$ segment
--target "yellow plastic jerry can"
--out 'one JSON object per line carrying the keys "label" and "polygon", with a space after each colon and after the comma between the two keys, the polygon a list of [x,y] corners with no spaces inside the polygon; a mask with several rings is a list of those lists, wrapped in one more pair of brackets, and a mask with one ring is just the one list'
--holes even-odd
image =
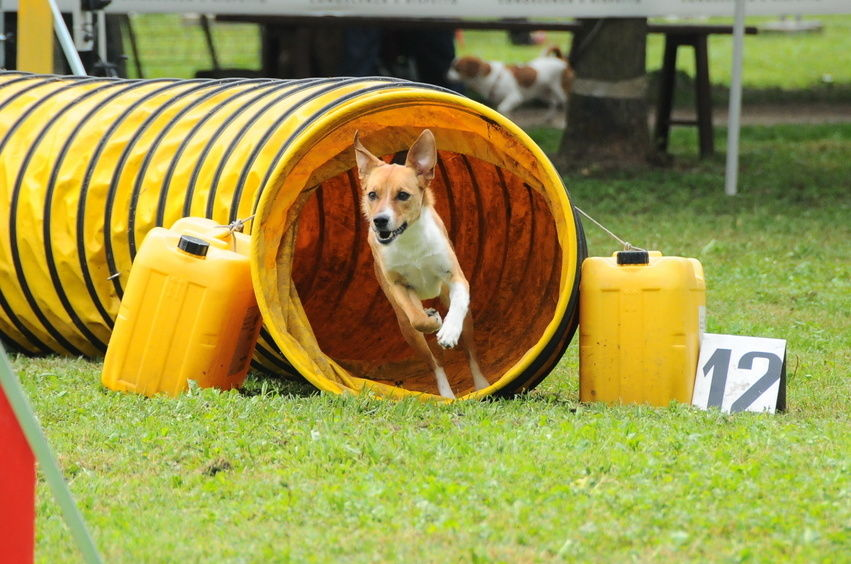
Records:
{"label": "yellow plastic jerry can", "polygon": [[250,237],[203,218],[185,218],[176,222],[170,229],[154,228],[146,236],[133,263],[107,350],[101,382],[110,389],[152,395],[160,393],[174,396],[186,389],[191,379],[200,386],[227,389],[241,386],[245,379],[261,325],[261,319],[252,286],[248,255]]}
{"label": "yellow plastic jerry can", "polygon": [[610,403],[667,405],[673,400],[686,403],[691,402],[700,341],[705,325],[705,284],[702,266],[695,258],[667,257],[656,251],[633,250],[614,253],[612,257],[590,257],[582,263],[580,289],[580,400],[584,402],[600,401]]}

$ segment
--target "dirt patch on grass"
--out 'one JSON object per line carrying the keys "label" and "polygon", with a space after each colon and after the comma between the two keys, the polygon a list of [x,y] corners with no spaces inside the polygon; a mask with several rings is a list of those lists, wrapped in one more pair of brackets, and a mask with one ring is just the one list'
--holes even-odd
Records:
{"label": "dirt patch on grass", "polygon": [[[771,104],[749,105],[745,103],[742,108],[741,125],[813,124],[828,123],[842,123],[851,122],[851,104],[820,103],[806,104]],[[548,108],[532,105],[517,108],[510,117],[514,121],[523,128],[546,127],[564,128],[566,121],[564,112],[560,112],[554,119],[547,119]],[[728,119],[727,107],[713,109],[713,122],[716,126],[723,127],[727,125]],[[675,110],[673,117],[677,119],[694,119],[694,112],[689,110]],[[652,108],[648,114],[648,121],[652,126],[655,122],[655,112]]]}

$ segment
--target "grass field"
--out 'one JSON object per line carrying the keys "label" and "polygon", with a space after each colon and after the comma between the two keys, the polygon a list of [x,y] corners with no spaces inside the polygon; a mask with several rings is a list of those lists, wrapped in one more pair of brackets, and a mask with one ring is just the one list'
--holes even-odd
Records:
{"label": "grass field", "polygon": [[[681,152],[673,168],[613,177],[573,176],[565,180],[577,204],[633,243],[702,260],[708,281],[708,330],[788,339],[788,413],[775,415],[706,413],[680,404],[659,409],[578,404],[577,348],[573,344],[556,370],[532,394],[513,400],[438,405],[316,394],[306,385],[252,375],[243,393],[196,390],[178,399],[144,398],[109,392],[99,386],[100,363],[77,359],[14,357],[13,361],[99,547],[108,562],[555,562],[559,561],[848,562],[851,551],[851,383],[848,366],[851,361],[851,262],[848,256],[851,125],[744,128],[740,197],[723,196],[723,158],[697,162],[689,135],[675,132]],[[38,485],[37,560],[41,562],[77,562],[71,538],[42,479]],[[608,255],[617,246],[592,226],[587,226],[591,255]],[[555,150],[556,130],[539,130],[532,133],[547,150]],[[724,131],[716,139],[723,151]]]}
{"label": "grass field", "polygon": [[[818,100],[851,102],[851,15],[832,15],[813,17],[824,24],[823,32],[791,35],[766,33],[746,37],[743,72],[746,95],[745,102],[780,101],[796,102]],[[133,19],[146,77],[176,76],[189,78],[196,70],[212,67],[198,21],[175,15],[136,15]],[[222,67],[259,69],[260,38],[258,28],[250,24],[219,23],[212,28]],[[485,58],[517,63],[529,60],[541,52],[543,46],[516,46],[509,43],[504,32],[474,31],[466,30],[456,45],[458,55],[474,54]],[[732,55],[732,40],[730,36],[715,35],[710,38],[710,75],[715,88],[715,100],[721,103],[729,86]],[[650,34],[647,46],[647,69],[651,74],[662,66],[663,36]],[[678,58],[678,69],[690,76],[694,75],[693,56],[690,49],[681,49]],[[558,45],[566,51],[570,44],[571,34],[550,32],[546,36],[546,45]],[[680,84],[682,92],[677,95],[677,102],[685,102],[690,94],[688,84]],[[756,26],[774,19],[765,17],[747,18],[747,24]],[[131,73],[135,69],[132,56],[127,66]],[[731,23],[724,19],[712,19],[709,23]]]}
{"label": "grass field", "polygon": [[[788,339],[788,412],[776,415],[703,412],[681,404],[659,409],[638,406],[611,407],[579,404],[577,348],[574,341],[556,370],[533,392],[517,399],[444,405],[318,394],[309,385],[252,374],[242,393],[195,389],[178,399],[146,398],[109,392],[99,385],[101,363],[82,359],[13,357],[13,362],[106,562],[715,562],[851,562],[851,264],[847,247],[851,234],[851,124],[742,128],[740,196],[723,196],[725,129],[716,129],[717,158],[697,161],[693,132],[674,129],[670,146],[676,157],[673,166],[630,174],[568,176],[564,180],[576,204],[633,244],[700,259],[707,275],[708,331]],[[760,92],[794,91],[796,99],[825,98],[823,74],[832,73],[834,89],[851,88],[851,16],[820,17],[828,26],[823,35],[747,38],[746,86]],[[152,32],[139,37],[168,45],[159,55],[143,43],[149,76],[187,76],[206,66],[200,31],[175,17],[144,17]],[[68,531],[41,475],[38,482],[37,562],[79,562]],[[217,31],[224,67],[256,64],[257,36],[249,27],[221,26]],[[505,38],[468,33],[463,47],[521,61],[538,47],[498,55]],[[723,86],[729,66],[729,39],[714,38],[712,76]],[[585,225],[591,255],[609,255],[618,246],[592,225]],[[561,132],[539,128],[530,132],[547,152],[555,152]],[[659,67],[661,43],[651,37],[647,67]]]}

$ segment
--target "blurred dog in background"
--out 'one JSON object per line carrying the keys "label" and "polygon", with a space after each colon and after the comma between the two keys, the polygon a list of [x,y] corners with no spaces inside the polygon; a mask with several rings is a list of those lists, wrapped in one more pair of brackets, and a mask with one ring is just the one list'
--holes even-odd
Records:
{"label": "blurred dog in background", "polygon": [[449,79],[463,84],[483,97],[502,114],[507,115],[523,103],[532,100],[541,100],[549,105],[548,119],[555,117],[557,109],[565,106],[574,76],[573,70],[558,47],[551,47],[540,56],[525,64],[519,65],[509,65],[496,61],[486,61],[474,56],[464,56],[454,60],[448,73]]}

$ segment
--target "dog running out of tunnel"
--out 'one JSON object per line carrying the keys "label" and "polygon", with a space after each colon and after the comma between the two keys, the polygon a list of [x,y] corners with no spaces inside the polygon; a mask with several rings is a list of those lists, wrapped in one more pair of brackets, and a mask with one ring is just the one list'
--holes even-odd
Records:
{"label": "dog running out of tunnel", "polygon": [[[481,366],[493,386],[466,397],[515,393],[536,385],[555,365],[576,328],[578,268],[585,251],[581,228],[559,177],[539,148],[515,125],[492,110],[446,90],[393,79],[314,79],[130,80],[1,73],[0,82],[0,214],[8,228],[0,228],[0,337],[23,352],[102,356],[134,255],[146,232],[192,214],[225,223],[252,215],[252,274],[265,325],[255,358],[256,365],[270,372],[304,377],[321,389],[338,393],[369,388],[381,395],[435,394],[433,377],[425,366],[419,366],[403,341],[389,305],[375,281],[359,200],[351,143],[356,130],[374,153],[390,156],[406,149],[423,128],[430,128],[437,138],[440,165],[433,186],[438,210],[446,222],[470,286]],[[473,392],[458,352],[448,352],[445,358],[454,389]]]}

